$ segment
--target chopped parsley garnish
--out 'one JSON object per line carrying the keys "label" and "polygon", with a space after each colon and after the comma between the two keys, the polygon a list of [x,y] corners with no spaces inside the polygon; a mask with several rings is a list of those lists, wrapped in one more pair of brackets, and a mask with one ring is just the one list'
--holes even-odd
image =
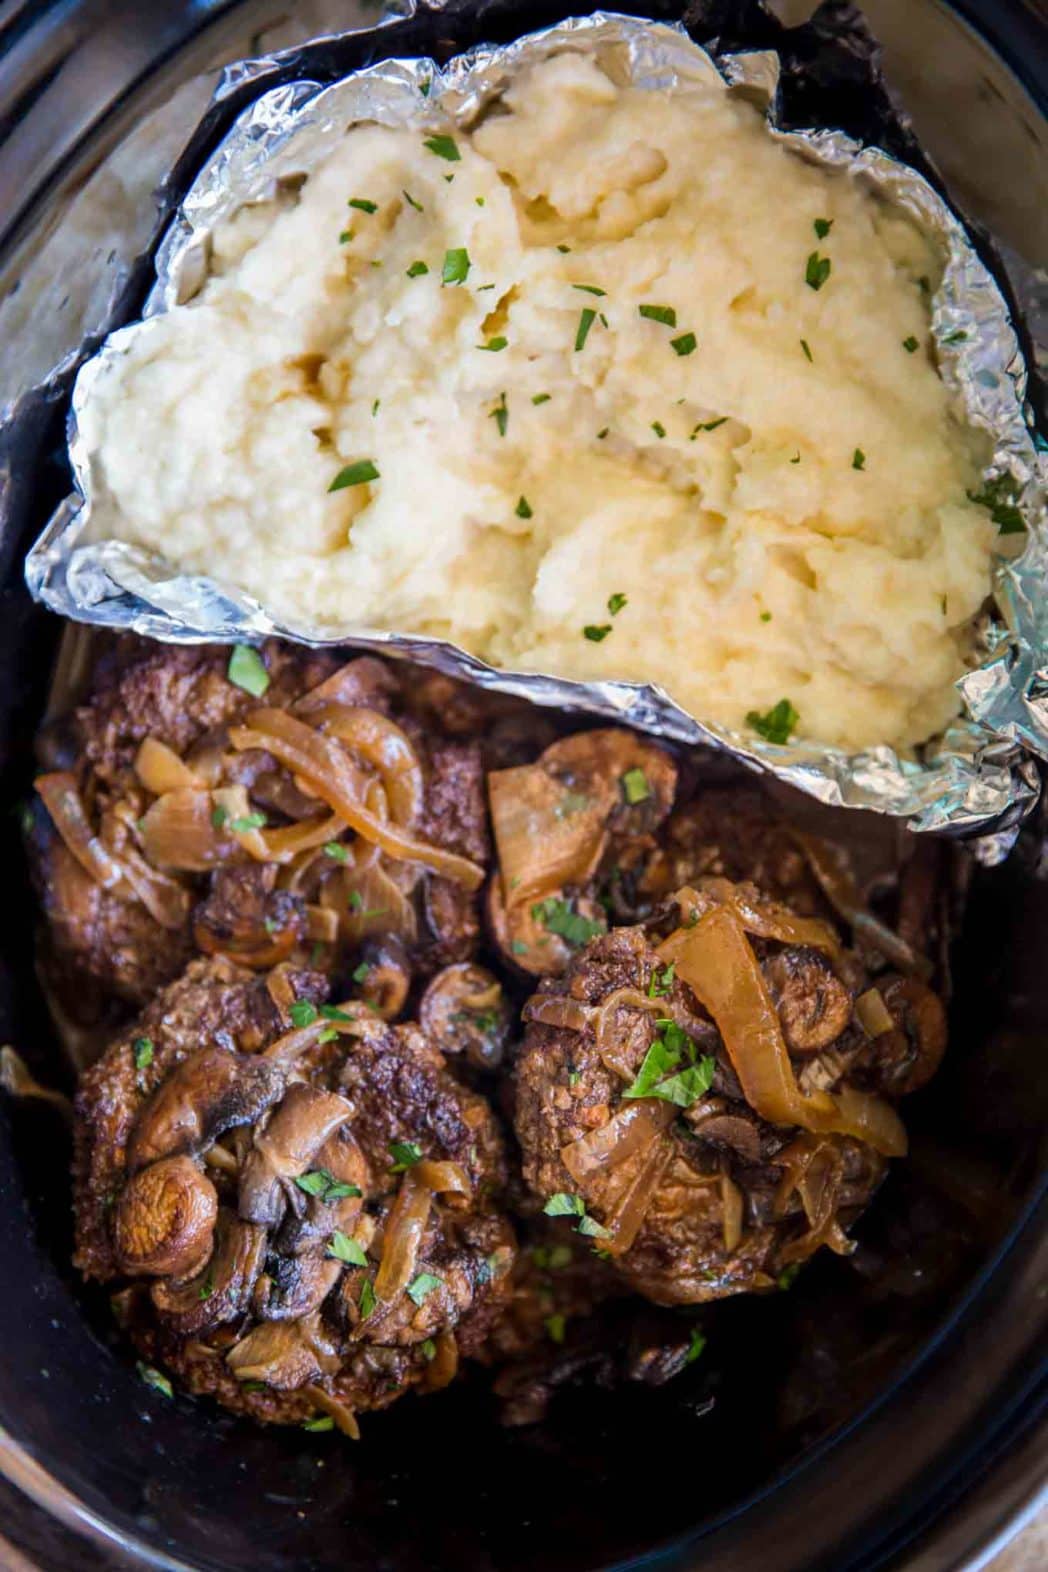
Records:
{"label": "chopped parsley garnish", "polygon": [[227,674],[229,681],[254,697],[261,697],[268,689],[270,678],[262,659],[257,650],[247,645],[238,644],[234,647],[228,663]]}
{"label": "chopped parsley garnish", "polygon": [[341,231],[339,235],[339,240],[340,244],[345,244],[351,242],[354,237],[354,232],[351,228],[350,230]]}
{"label": "chopped parsley garnish", "polygon": [[801,1268],[801,1262],[795,1261],[788,1264],[777,1277],[777,1285],[781,1291],[789,1290],[796,1278]]}
{"label": "chopped parsley garnish", "polygon": [[334,1419],[328,1415],[323,1415],[302,1422],[301,1428],[306,1432],[315,1433],[326,1433],[334,1430]]}
{"label": "chopped parsley garnish", "polygon": [[1004,474],[985,481],[981,492],[968,491],[968,497],[972,502],[989,509],[993,522],[997,524],[1001,535],[1021,533],[1026,530],[1026,524],[1016,502],[1018,491],[1017,483],[1010,474]]}
{"label": "chopped parsley garnish", "polygon": [[851,467],[855,470],[861,471],[865,468],[866,456],[861,448],[856,448],[853,454]]}
{"label": "chopped parsley garnish", "polygon": [[751,710],[746,717],[746,723],[767,741],[776,744],[785,744],[799,723],[800,715],[787,698],[783,698],[763,715]]}
{"label": "chopped parsley garnish", "polygon": [[337,1039],[339,1034],[334,1027],[329,1027],[322,1030],[316,1040],[318,1045],[324,1045]]}
{"label": "chopped parsley garnish", "polygon": [[334,478],[328,489],[329,493],[377,480],[380,473],[371,459],[365,459],[343,467]]}
{"label": "chopped parsley garnish", "polygon": [[294,1184],[304,1192],[326,1203],[349,1197],[360,1197],[362,1193],[359,1187],[353,1184],[337,1181],[327,1168],[319,1168],[295,1177]]}
{"label": "chopped parsley garnish", "polygon": [[666,437],[666,428],[657,420],[651,423],[651,429],[660,440]]}
{"label": "chopped parsley garnish", "polygon": [[338,1007],[326,1004],[321,1006],[319,1012],[323,1018],[334,1021],[347,1022],[353,1019],[352,1015]]}
{"label": "chopped parsley garnish", "polygon": [[425,139],[423,144],[426,148],[437,156],[451,162],[460,161],[461,156],[454,138],[445,134],[437,134]]}
{"label": "chopped parsley garnish", "polygon": [[154,1055],[154,1045],[150,1038],[142,1036],[135,1039],[133,1046],[134,1065],[138,1069],[144,1069],[153,1063]]}
{"label": "chopped parsley garnish", "polygon": [[613,616],[617,615],[619,611],[625,608],[628,603],[628,597],[623,592],[615,592],[608,599],[607,606],[609,613]]}
{"label": "chopped parsley garnish", "polygon": [[809,363],[813,363],[813,355],[807,340],[803,338],[799,341],[804,354]]}
{"label": "chopped parsley garnish", "polygon": [[266,814],[259,812],[253,812],[246,815],[230,819],[228,828],[235,833],[246,833],[263,828],[267,824]]}
{"label": "chopped parsley garnish", "polygon": [[557,1192],[548,1199],[543,1208],[544,1214],[550,1216],[577,1216],[581,1217],[585,1215],[585,1206],[582,1197],[564,1192]]}
{"label": "chopped parsley garnish", "polygon": [[711,432],[727,422],[729,417],[715,417],[709,421],[700,423],[696,426],[691,434],[691,439],[694,440],[699,431]]}
{"label": "chopped parsley garnish", "polygon": [[587,284],[582,284],[576,283],[571,286],[577,290],[601,298],[606,297],[606,291],[598,286]]}
{"label": "chopped parsley garnish", "polygon": [[327,1256],[352,1266],[367,1266],[367,1260],[365,1252],[357,1240],[348,1236],[340,1230],[335,1230],[332,1235],[326,1252]]}
{"label": "chopped parsley garnish", "polygon": [[609,1230],[588,1215],[584,1215],[578,1224],[576,1230],[580,1235],[596,1238],[605,1238],[610,1236]]}
{"label": "chopped parsley garnish", "polygon": [[391,1172],[396,1173],[404,1172],[423,1158],[422,1150],[416,1143],[409,1141],[390,1141],[389,1148],[393,1161]]}
{"label": "chopped parsley garnish", "polygon": [[606,931],[604,922],[587,918],[572,910],[566,901],[557,897],[550,897],[531,907],[532,918],[549,932],[562,938],[570,945],[577,948]]}
{"label": "chopped parsley garnish", "polygon": [[369,214],[374,214],[377,210],[377,204],[367,199],[357,198],[349,199],[348,205],[353,208]]}
{"label": "chopped parsley garnish", "polygon": [[687,332],[671,340],[671,346],[677,355],[683,357],[691,354],[697,348],[697,338],[693,332]]}
{"label": "chopped parsley garnish", "polygon": [[591,308],[584,308],[581,312],[574,345],[575,352],[581,351],[584,347],[593,323],[596,319],[596,312]]}
{"label": "chopped parsley garnish", "polygon": [[531,401],[534,406],[538,406],[546,402],[550,401],[551,397],[548,393],[538,393],[540,394],[533,395]]}
{"label": "chopped parsley garnish", "polygon": [[485,198],[482,194],[475,197],[475,204],[482,209],[485,205]]}
{"label": "chopped parsley garnish", "polygon": [[376,416],[380,407],[381,400],[377,398],[373,400],[371,411],[372,419]]}
{"label": "chopped parsley garnish", "polygon": [[677,321],[676,308],[653,304],[641,304],[638,309],[641,317],[658,322],[669,327],[676,327]]}
{"label": "chopped parsley garnish", "polygon": [[428,274],[429,270],[428,266],[425,261],[420,259],[413,262],[406,271],[406,276],[413,278]]}
{"label": "chopped parsley garnish", "polygon": [[198,1291],[198,1297],[200,1301],[207,1301],[214,1294],[215,1286],[213,1272],[209,1270],[203,1283]]}
{"label": "chopped parsley garnish", "polygon": [[412,208],[420,213],[424,211],[423,207],[406,189],[401,192],[405,199]]}
{"label": "chopped parsley garnish", "polygon": [[365,1319],[371,1315],[376,1305],[376,1297],[374,1287],[371,1279],[365,1279],[362,1284],[358,1307],[361,1318]]}
{"label": "chopped parsley garnish", "polygon": [[385,908],[377,908],[365,909],[363,899],[358,890],[352,890],[348,898],[347,904],[350,910],[364,919],[385,915]]}
{"label": "chopped parsley garnish", "polygon": [[566,1319],[563,1313],[554,1313],[545,1318],[544,1326],[551,1341],[558,1345],[563,1343],[565,1337]]}
{"label": "chopped parsley garnish", "polygon": [[795,465],[800,463],[801,457],[799,450],[790,458],[789,463]]}
{"label": "chopped parsley garnish", "polygon": [[326,856],[335,861],[344,864],[348,862],[348,854],[345,848],[340,844],[336,842],[328,842],[323,846],[323,851]]}
{"label": "chopped parsley garnish", "polygon": [[154,1367],[139,1361],[136,1367],[138,1375],[143,1382],[171,1400],[174,1395],[172,1385],[168,1377]]}
{"label": "chopped parsley garnish", "polygon": [[305,1027],[314,1023],[319,1017],[319,1012],[316,1006],[310,1000],[296,1000],[290,1007],[289,1014],[293,1024],[297,1027]]}
{"label": "chopped parsley garnish", "polygon": [[581,1071],[573,1070],[568,1073],[568,1084],[570,1088],[574,1089],[578,1084],[581,1078]]}
{"label": "chopped parsley garnish", "polygon": [[829,233],[833,224],[833,220],[819,217],[815,219],[813,225],[815,233],[819,239],[824,239]]}
{"label": "chopped parsley garnish", "polygon": [[484,344],[478,345],[478,349],[484,350],[490,352],[499,352],[505,349],[508,344],[508,339],[504,336],[499,335],[494,337]]}
{"label": "chopped parsley garnish", "polygon": [[567,244],[559,243],[556,248],[559,253],[564,254],[570,254],[571,249]]}
{"label": "chopped parsley garnish", "polygon": [[470,259],[466,247],[448,249],[445,253],[442,270],[442,281],[445,285],[463,283],[468,276],[470,269]]}
{"label": "chopped parsley garnish", "polygon": [[522,519],[530,519],[533,515],[533,510],[530,505],[525,496],[521,495],[516,506],[515,511],[516,516]]}
{"label": "chopped parsley garnish", "polygon": [[512,954],[521,955],[528,953],[529,946],[524,941],[518,940],[514,940],[511,946]]}
{"label": "chopped parsley garnish", "polygon": [[919,348],[919,341],[915,336],[911,335],[902,341],[902,347],[910,354],[915,353]]}
{"label": "chopped parsley garnish", "polygon": [[416,1305],[421,1306],[431,1292],[443,1285],[443,1279],[433,1274],[421,1271],[407,1287],[406,1292]]}
{"label": "chopped parsley garnish", "polygon": [[772,612],[765,610],[760,613],[759,620],[763,623],[769,623],[772,619]]}
{"label": "chopped parsley garnish", "polygon": [[582,630],[584,638],[591,642],[599,643],[603,641],[612,630],[611,624],[603,624],[601,625],[585,625]]}
{"label": "chopped parsley garnish", "polygon": [[832,265],[830,259],[826,257],[821,257],[817,251],[810,254],[807,260],[805,275],[805,281],[813,290],[817,291],[821,289],[830,275]]}
{"label": "chopped parsley garnish", "polygon": [[433,1339],[425,1339],[420,1345],[420,1351],[427,1362],[431,1362],[436,1357],[436,1345]]}
{"label": "chopped parsley garnish", "polygon": [[633,767],[623,773],[620,779],[623,796],[628,805],[633,806],[649,799],[653,796],[652,788],[643,770],[639,767]]}
{"label": "chopped parsley garnish", "polygon": [[508,410],[506,400],[506,393],[502,392],[497,405],[490,413],[496,424],[500,437],[505,437],[508,426]]}
{"label": "chopped parsley garnish", "polygon": [[683,1363],[687,1366],[699,1358],[705,1349],[707,1340],[698,1327],[692,1327],[690,1334],[690,1343]]}
{"label": "chopped parsley garnish", "polygon": [[604,440],[607,436],[610,428],[604,426],[597,434],[597,440]]}
{"label": "chopped parsley garnish", "polygon": [[653,998],[663,996],[670,992],[673,983],[675,972],[675,966],[673,962],[662,968],[654,967],[648,989],[648,997]]}
{"label": "chopped parsley garnish", "polygon": [[359,985],[364,983],[370,973],[371,967],[367,962],[362,962],[352,971],[352,980]]}
{"label": "chopped parsley garnish", "polygon": [[699,1057],[694,1040],[670,1019],[662,1018],[657,1021],[658,1033],[648,1050],[636,1078],[622,1095],[629,1099],[656,1097],[686,1109],[710,1088],[716,1068],[716,1060],[711,1056]]}
{"label": "chopped parsley garnish", "polygon": [[943,343],[947,345],[954,345],[966,341],[968,336],[967,331],[962,329],[953,331],[943,339]]}

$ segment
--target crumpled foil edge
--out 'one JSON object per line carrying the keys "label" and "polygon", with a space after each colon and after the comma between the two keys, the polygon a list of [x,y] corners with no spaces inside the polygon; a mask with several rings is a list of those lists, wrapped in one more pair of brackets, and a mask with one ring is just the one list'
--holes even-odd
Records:
{"label": "crumpled foil edge", "polygon": [[[479,46],[441,68],[431,59],[385,60],[327,86],[301,79],[265,92],[244,112],[194,182],[161,243],[143,321],[118,330],[78,374],[67,427],[76,491],[60,504],[25,561],[30,593],[60,615],[169,642],[255,641],[271,634],[315,646],[344,642],[420,662],[485,688],[634,725],[674,741],[722,750],[832,806],[862,808],[907,818],[911,830],[982,836],[977,853],[988,864],[1004,857],[1040,789],[1031,753],[1048,759],[1048,461],[1026,405],[1026,370],[1001,292],[953,213],[921,176],[876,147],[863,147],[838,130],[783,131],[774,124],[778,58],[767,50],[714,59],[676,25],[599,11],[523,37],[507,47]],[[1027,529],[1022,555],[997,560],[994,589],[998,617],[984,619],[980,664],[957,683],[968,713],[913,759],[880,745],[857,754],[802,742],[778,746],[703,725],[651,684],[588,682],[496,669],[446,641],[348,625],[324,629],[278,622],[253,598],[206,577],[178,574],[156,554],[113,540],[79,546],[91,508],[91,457],[80,437],[78,417],[98,377],[134,336],[150,332],[149,319],[192,297],[207,275],[208,238],[214,226],[246,201],[262,199],[280,176],[299,172],[321,157],[333,129],[363,119],[433,129],[446,114],[462,125],[472,121],[522,63],[582,42],[589,48],[618,47],[634,83],[662,90],[709,69],[766,107],[771,134],[808,160],[847,171],[911,214],[941,245],[945,273],[932,301],[932,328],[943,377],[971,424],[989,432],[994,444],[987,479],[1004,481]],[[229,81],[248,80],[265,62],[244,62],[228,69]]]}

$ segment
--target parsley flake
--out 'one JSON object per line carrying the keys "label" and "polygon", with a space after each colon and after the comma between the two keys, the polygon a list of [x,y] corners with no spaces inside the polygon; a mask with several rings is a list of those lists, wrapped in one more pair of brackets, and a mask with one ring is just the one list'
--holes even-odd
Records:
{"label": "parsley flake", "polygon": [[705,1349],[707,1340],[698,1327],[691,1328],[689,1347],[684,1360],[685,1365],[690,1364],[699,1358]]}
{"label": "parsley flake", "polygon": [[676,327],[677,321],[676,308],[653,304],[643,304],[638,307],[639,313],[642,318],[649,319],[670,327]]}
{"label": "parsley flake", "polygon": [[357,1240],[337,1229],[332,1235],[326,1252],[327,1256],[352,1266],[367,1266],[367,1260],[365,1252]]}
{"label": "parsley flake", "polygon": [[358,1307],[361,1318],[366,1320],[373,1312],[377,1303],[374,1287],[371,1279],[365,1279],[362,1284]]}
{"label": "parsley flake", "polygon": [[263,696],[268,689],[270,678],[262,659],[257,650],[247,645],[239,644],[234,646],[228,664],[227,675],[230,682],[256,698]]}
{"label": "parsley flake", "polygon": [[521,495],[516,506],[515,511],[516,516],[522,519],[529,519],[533,517],[533,510],[530,505],[525,496]]}
{"label": "parsley flake", "polygon": [[551,397],[548,393],[538,393],[540,394],[533,395],[531,401],[534,406],[538,406],[546,402],[550,401]]}
{"label": "parsley flake", "polygon": [[401,192],[405,199],[412,208],[420,213],[424,211],[423,207],[406,189]]}
{"label": "parsley flake", "polygon": [[500,437],[505,437],[508,426],[508,410],[506,400],[506,393],[502,391],[499,401],[494,410],[489,413],[495,421]]}
{"label": "parsley flake", "polygon": [[607,606],[609,613],[614,616],[628,605],[628,597],[623,592],[615,592],[608,599]]}
{"label": "parsley flake", "polygon": [[697,348],[697,338],[693,332],[687,332],[671,340],[671,346],[679,357],[690,355]]}
{"label": "parsley flake", "polygon": [[389,1150],[394,1160],[391,1169],[393,1173],[402,1173],[422,1159],[422,1149],[416,1143],[408,1141],[390,1141]]}
{"label": "parsley flake", "polygon": [[817,237],[822,240],[828,235],[833,225],[833,220],[819,217],[814,220],[813,227]]}
{"label": "parsley flake", "polygon": [[479,349],[490,352],[499,352],[505,349],[508,344],[508,339],[504,336],[495,336],[486,343],[476,347]]}
{"label": "parsley flake", "polygon": [[532,918],[550,933],[562,938],[572,947],[579,948],[606,931],[604,921],[590,919],[572,910],[567,901],[557,897],[550,897],[531,907]]}
{"label": "parsley flake", "polygon": [[584,638],[588,641],[598,643],[603,641],[612,630],[611,624],[604,624],[602,625],[585,625],[582,630]]}
{"label": "parsley flake", "polygon": [[787,698],[783,698],[763,715],[751,710],[746,717],[746,723],[767,741],[779,745],[785,744],[799,723],[799,714]]}
{"label": "parsley flake", "polygon": [[319,1017],[319,1012],[317,1008],[310,1000],[297,1000],[290,1006],[289,1013],[291,1020],[296,1027],[305,1027],[314,1023]]}
{"label": "parsley flake", "polygon": [[436,1357],[436,1345],[434,1339],[425,1339],[420,1345],[420,1351],[427,1362],[431,1362]]}
{"label": "parsley flake", "polygon": [[778,1276],[776,1280],[778,1288],[782,1291],[788,1291],[797,1277],[801,1267],[801,1262],[795,1261],[786,1266]]}
{"label": "parsley flake", "polygon": [[969,500],[988,509],[994,522],[1002,535],[1022,533],[1026,530],[1026,523],[1017,505],[1018,487],[1013,477],[1007,473],[985,481],[981,492],[968,491]]}
{"label": "parsley flake", "polygon": [[421,1271],[407,1287],[406,1292],[416,1305],[421,1306],[430,1293],[443,1285],[443,1279],[431,1273]]}
{"label": "parsley flake", "polygon": [[644,772],[640,767],[633,767],[623,773],[620,780],[623,796],[627,804],[633,806],[649,799],[653,796],[652,789]]}
{"label": "parsley flake", "polygon": [[666,430],[662,424],[657,420],[651,423],[651,429],[660,440],[666,437]]}
{"label": "parsley flake", "polygon": [[809,363],[813,363],[813,354],[807,340],[803,338],[799,341],[804,354]]}
{"label": "parsley flake", "polygon": [[832,264],[830,259],[822,256],[816,251],[810,254],[807,260],[805,275],[805,282],[815,291],[820,290],[830,276]]}
{"label": "parsley flake", "polygon": [[302,1422],[301,1428],[306,1432],[315,1433],[326,1433],[334,1430],[334,1419],[328,1415],[323,1415]]}
{"label": "parsley flake", "polygon": [[464,247],[448,249],[445,254],[442,270],[442,282],[446,285],[463,283],[468,276],[470,269],[470,260],[468,250]]}
{"label": "parsley flake", "polygon": [[324,845],[323,850],[325,855],[329,858],[341,864],[346,864],[348,861],[348,854],[345,848],[340,844],[336,842],[329,842]]}
{"label": "parsley flake", "polygon": [[365,459],[343,467],[338,473],[328,488],[329,493],[377,480],[380,476],[377,468],[371,459]]}
{"label": "parsley flake", "polygon": [[575,352],[581,351],[584,347],[593,323],[596,319],[596,312],[591,308],[584,308],[581,312],[574,345]]}
{"label": "parsley flake", "polygon": [[544,1214],[550,1216],[577,1216],[582,1217],[585,1213],[584,1202],[580,1196],[564,1192],[557,1192],[548,1199],[543,1208]]}
{"label": "parsley flake", "polygon": [[137,1069],[144,1069],[153,1063],[154,1055],[154,1044],[148,1037],[142,1036],[135,1039],[133,1046],[133,1052],[134,1064]]}
{"label": "parsley flake", "polygon": [[362,962],[352,971],[352,980],[359,985],[363,984],[369,975],[371,968],[367,962]]}
{"label": "parsley flake", "polygon": [[915,336],[911,335],[902,341],[902,346],[908,353],[913,354],[919,349],[919,341]]}
{"label": "parsley flake", "polygon": [[855,470],[861,471],[865,468],[866,456],[860,448],[856,448],[853,454],[851,467]]}
{"label": "parsley flake", "polygon": [[428,266],[425,261],[418,259],[411,264],[406,271],[406,276],[413,278],[428,274],[429,270]]}
{"label": "parsley flake", "polygon": [[606,291],[600,287],[588,284],[575,283],[571,286],[576,290],[601,298],[606,297]]}
{"label": "parsley flake", "polygon": [[550,1340],[556,1344],[563,1344],[565,1336],[566,1320],[564,1314],[557,1312],[545,1318],[544,1325]]}
{"label": "parsley flake", "polygon": [[154,1367],[139,1361],[136,1367],[140,1379],[146,1384],[171,1400],[174,1395],[172,1385],[168,1377]]}
{"label": "parsley flake", "polygon": [[456,162],[461,160],[461,154],[453,137],[445,134],[438,134],[425,139],[423,145],[435,155],[450,162]]}
{"label": "parsley flake", "polygon": [[357,198],[349,199],[348,205],[352,208],[359,210],[368,214],[374,214],[377,210],[377,204],[367,199]]}
{"label": "parsley flake", "polygon": [[712,1056],[698,1056],[696,1045],[692,1038],[671,1020],[664,1018],[657,1022],[658,1032],[647,1052],[635,1079],[623,1093],[623,1097],[629,1099],[654,1097],[686,1109],[710,1088],[715,1074],[716,1062]]}
{"label": "parsley flake", "polygon": [[260,812],[253,812],[246,815],[230,819],[229,824],[230,830],[235,833],[246,833],[263,828],[267,822],[265,814]]}

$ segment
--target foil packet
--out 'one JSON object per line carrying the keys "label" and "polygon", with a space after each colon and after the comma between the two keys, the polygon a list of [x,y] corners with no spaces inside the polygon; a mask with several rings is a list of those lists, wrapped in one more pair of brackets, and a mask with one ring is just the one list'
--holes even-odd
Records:
{"label": "foil packet", "polygon": [[[1032,427],[1024,359],[1002,292],[959,219],[923,175],[890,154],[832,129],[783,129],[778,120],[779,59],[769,49],[714,56],[694,42],[683,25],[596,11],[501,45],[481,45],[454,56],[445,67],[427,57],[386,59],[328,83],[293,75],[250,102],[195,177],[159,245],[142,321],[116,331],[78,374],[67,426],[75,491],[60,504],[26,558],[26,579],[32,595],[62,616],[171,642],[256,641],[271,634],[312,645],[343,643],[417,661],[489,689],[635,726],[676,742],[722,750],[831,806],[862,808],[905,819],[910,829],[980,837],[977,854],[987,863],[1003,857],[1040,791],[1035,757],[1048,760],[1048,459]],[[766,109],[770,133],[805,159],[847,171],[914,218],[937,243],[943,260],[943,279],[931,302],[932,328],[943,378],[970,424],[989,432],[994,446],[984,491],[1022,551],[996,560],[993,608],[979,630],[980,663],[958,682],[967,715],[909,759],[882,745],[857,754],[808,743],[776,745],[700,723],[654,686],[623,682],[586,682],[493,668],[446,641],[353,625],[324,629],[276,621],[258,601],[210,578],[179,573],[152,552],[114,540],[80,544],[92,507],[92,465],[77,423],[99,374],[155,316],[193,297],[206,279],[209,235],[241,206],[271,193],[277,180],[312,170],[347,123],[369,120],[433,130],[447,117],[466,127],[492,102],[519,66],[567,48],[613,52],[617,67],[637,86],[658,91],[711,71]],[[272,58],[229,67],[215,100],[264,80]]]}

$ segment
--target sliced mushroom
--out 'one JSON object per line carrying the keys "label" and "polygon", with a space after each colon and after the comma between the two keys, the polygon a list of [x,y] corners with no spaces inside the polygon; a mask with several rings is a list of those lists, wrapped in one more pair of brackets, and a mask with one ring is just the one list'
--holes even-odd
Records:
{"label": "sliced mushroom", "polygon": [[387,934],[366,939],[360,950],[360,961],[353,977],[359,981],[362,996],[375,1012],[385,1020],[394,1020],[401,1014],[406,1003],[412,980],[411,965],[404,945],[395,934]]}
{"label": "sliced mushroom", "polygon": [[127,1163],[129,1174],[164,1157],[181,1154],[197,1155],[226,1130],[253,1122],[282,1095],[285,1081],[278,1063],[212,1046],[202,1049],[177,1065],[144,1104],[128,1143]]}
{"label": "sliced mushroom", "polygon": [[611,835],[649,835],[670,812],[676,792],[678,772],[675,760],[663,747],[623,728],[603,728],[571,735],[553,744],[541,755],[540,765],[566,788],[577,793],[598,797],[602,802]]}
{"label": "sliced mushroom", "polygon": [[169,1330],[182,1337],[196,1335],[235,1319],[247,1306],[263,1263],[266,1244],[265,1229],[241,1221],[231,1210],[220,1208],[216,1225],[214,1249],[207,1265],[194,1276],[178,1283],[166,1278],[154,1284],[151,1293],[153,1303]]}
{"label": "sliced mushroom", "polygon": [[332,1374],[339,1368],[340,1358],[337,1346],[322,1326],[319,1313],[298,1320],[265,1322],[253,1329],[230,1350],[225,1362],[239,1381],[260,1381],[277,1390],[294,1390],[325,1374]]}
{"label": "sliced mushroom", "polygon": [[195,1273],[210,1256],[218,1207],[217,1194],[212,1183],[190,1158],[181,1156],[159,1161],[135,1174],[124,1188],[113,1216],[113,1243],[119,1269],[130,1275],[184,1277]]}
{"label": "sliced mushroom", "polygon": [[852,998],[847,988],[836,975],[828,959],[817,950],[806,946],[789,946],[765,960],[763,969],[776,1003],[784,1035],[790,1051],[796,1054],[816,1053],[826,1048],[842,1034],[851,1021],[853,1010]]}
{"label": "sliced mushroom", "polygon": [[269,1321],[297,1319],[318,1309],[341,1275],[343,1262],[326,1254],[314,1253],[291,1257],[279,1256],[272,1259],[266,1271],[258,1280],[253,1297],[253,1309],[260,1320]]}
{"label": "sliced mushroom", "polygon": [[732,1151],[745,1163],[758,1164],[761,1159],[760,1133],[753,1119],[740,1114],[726,1113],[715,1113],[694,1124],[695,1134],[703,1140]]}
{"label": "sliced mushroom", "polygon": [[285,1208],[284,1184],[304,1174],[320,1149],[336,1129],[349,1118],[352,1111],[349,1103],[337,1094],[323,1091],[305,1083],[295,1083],[289,1090],[262,1130],[256,1132],[252,1148],[242,1168],[237,1205],[241,1216],[251,1222],[269,1224],[279,1223]]}
{"label": "sliced mushroom", "polygon": [[444,968],[431,979],[419,1003],[419,1023],[444,1054],[464,1056],[475,1068],[494,1070],[501,1062],[513,1019],[513,1012],[497,979],[486,968],[470,963],[460,963]]}
{"label": "sliced mushroom", "polygon": [[870,1045],[870,1060],[882,1089],[891,1097],[908,1095],[926,1085],[940,1065],[947,1043],[947,1024],[944,1006],[936,993],[915,978],[898,976],[878,983],[878,990],[896,1025],[894,1030],[876,1037]]}
{"label": "sliced mushroom", "polygon": [[314,1161],[317,1172],[330,1175],[334,1186],[313,1196],[294,1185],[290,1190],[290,1206],[276,1240],[278,1250],[285,1255],[296,1255],[315,1249],[326,1242],[336,1230],[353,1233],[363,1202],[363,1197],[370,1187],[370,1175],[366,1158],[347,1125],[341,1125],[316,1153]]}
{"label": "sliced mushroom", "polygon": [[243,867],[233,866],[215,871],[209,893],[196,909],[193,918],[193,938],[199,949],[208,954],[225,954],[247,966],[266,969],[286,958],[306,936],[306,906],[300,895],[275,888],[276,865],[251,864]]}

